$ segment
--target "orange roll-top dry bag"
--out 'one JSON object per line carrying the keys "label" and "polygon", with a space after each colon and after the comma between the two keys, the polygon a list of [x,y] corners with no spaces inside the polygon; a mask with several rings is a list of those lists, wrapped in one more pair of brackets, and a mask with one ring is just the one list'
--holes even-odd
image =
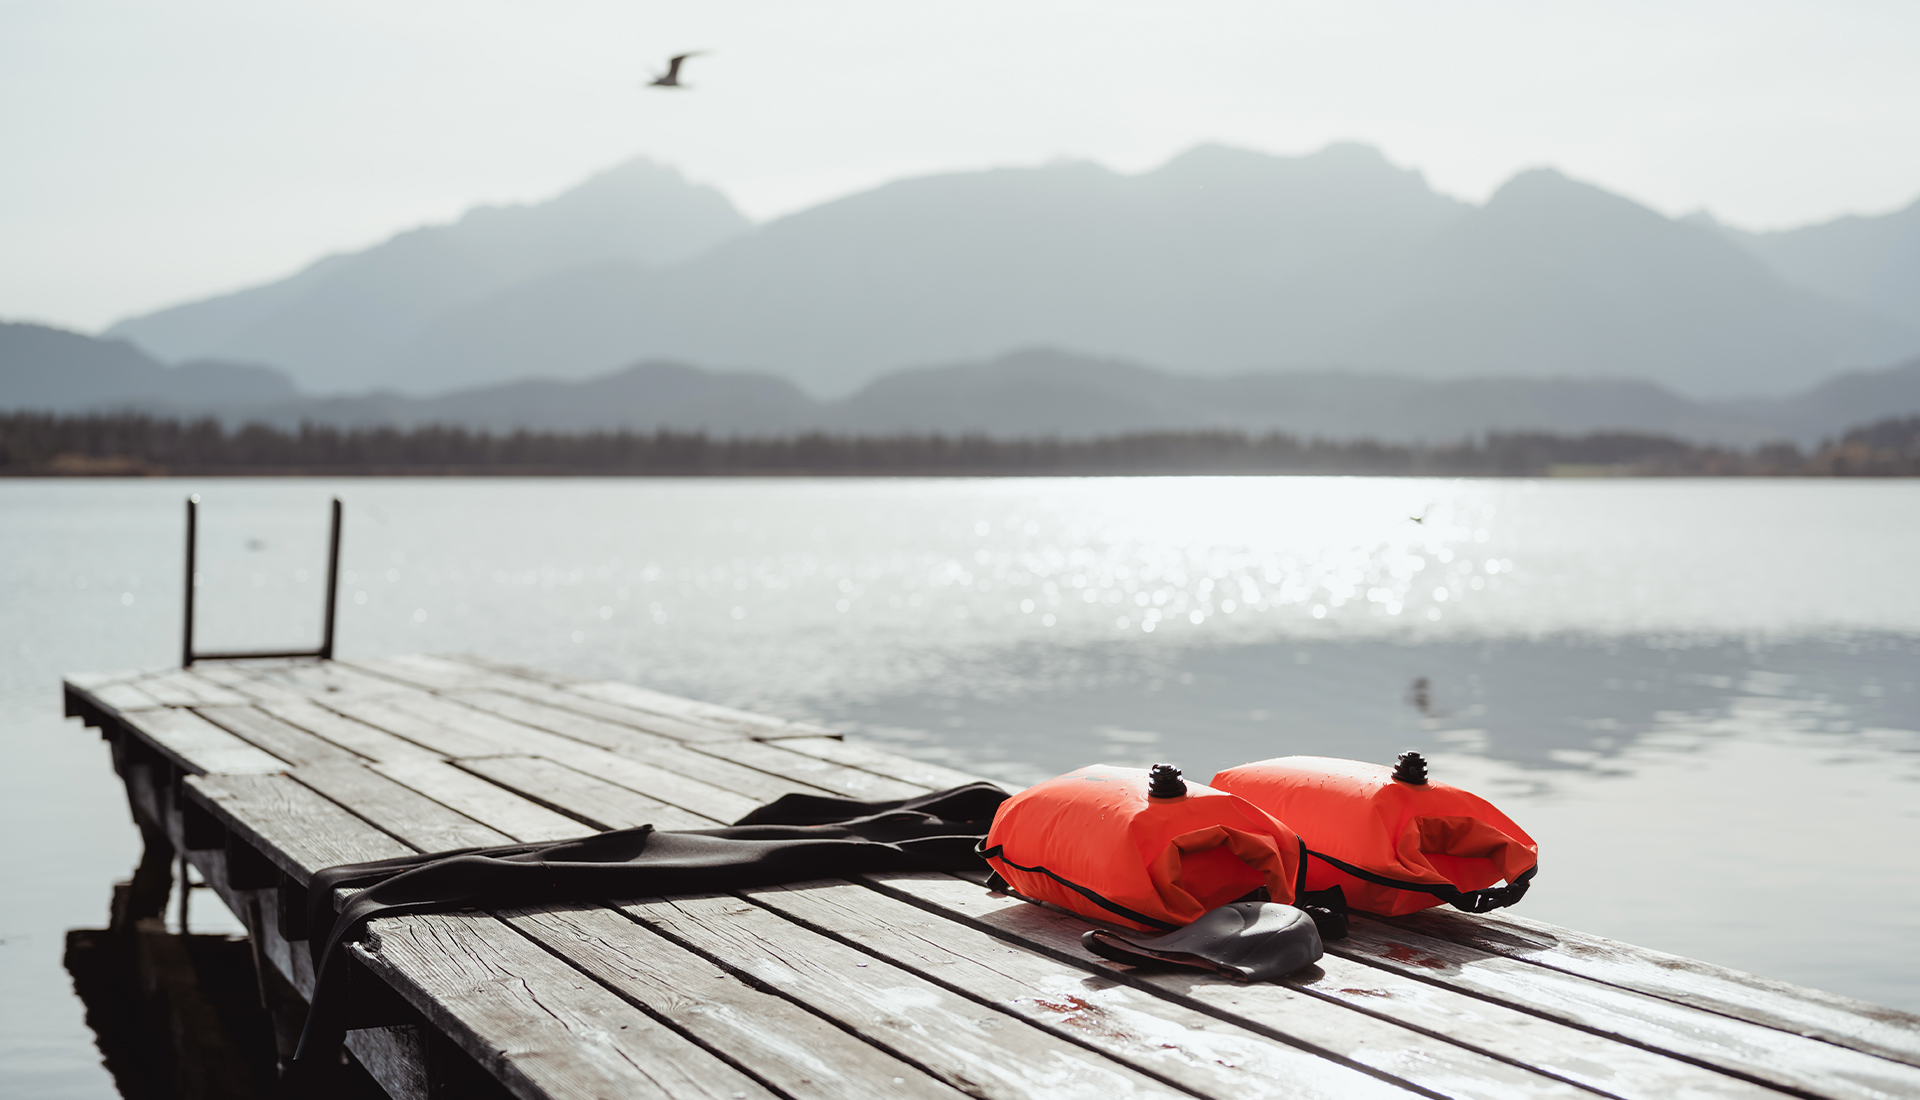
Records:
{"label": "orange roll-top dry bag", "polygon": [[1402,915],[1447,902],[1467,912],[1484,912],[1516,903],[1525,893],[1537,869],[1537,844],[1523,829],[1485,800],[1464,790],[1427,780],[1425,760],[1412,752],[1402,754],[1397,768],[1356,761],[1310,756],[1283,757],[1239,766],[1215,775],[1212,786],[1236,794],[1285,822],[1301,836],[1308,854],[1304,880],[1307,893],[1339,886],[1351,908],[1380,915]]}
{"label": "orange roll-top dry bag", "polygon": [[1013,893],[1135,929],[1169,931],[1185,926],[1211,910],[1265,889],[1268,901],[1292,903],[1301,866],[1302,844],[1289,828],[1241,798],[1180,779],[1179,769],[1164,764],[1148,770],[1103,765],[1085,768],[1031,787],[1002,803],[980,851]]}

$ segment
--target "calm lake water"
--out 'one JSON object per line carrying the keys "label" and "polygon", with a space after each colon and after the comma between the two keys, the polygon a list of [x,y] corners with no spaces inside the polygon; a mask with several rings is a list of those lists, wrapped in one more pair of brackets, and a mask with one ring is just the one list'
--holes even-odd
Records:
{"label": "calm lake water", "polygon": [[1920,483],[1689,481],[1544,482],[1305,478],[968,480],[277,480],[0,482],[0,814],[8,831],[0,896],[0,1095],[113,1096],[59,958],[66,927],[105,924],[109,888],[134,865],[138,844],[102,743],[58,711],[62,672],[177,662],[183,496],[202,494],[201,646],[287,646],[318,638],[327,498],[347,501],[341,655],[464,651],[812,719],[914,756],[1030,782],[1090,762],[1177,762],[1195,779],[1244,760],[1300,751],[1387,761],[1404,747],[1427,752],[1437,777],[1491,796],[1542,842],[1542,874],[1518,913],[1908,1009],[1920,1008]]}

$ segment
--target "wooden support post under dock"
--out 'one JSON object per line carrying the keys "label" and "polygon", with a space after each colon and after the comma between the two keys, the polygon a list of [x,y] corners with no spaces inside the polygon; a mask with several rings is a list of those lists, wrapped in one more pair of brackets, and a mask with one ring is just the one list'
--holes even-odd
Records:
{"label": "wooden support post under dock", "polygon": [[[710,895],[380,919],[355,949],[348,1051],[392,1097],[970,1097],[982,1098],[1257,1097],[1872,1098],[1920,1096],[1920,1017],[1515,917],[1435,910],[1395,920],[1360,919],[1319,965],[1278,983],[1243,984],[1194,972],[1138,971],[1089,956],[1078,943],[1087,923],[943,874],[891,874]],[[463,658],[406,657],[383,660],[201,662],[188,671],[74,675],[65,684],[67,712],[102,730],[150,848],[143,875],[180,852],[248,927],[258,956],[304,998],[313,992],[305,916],[306,884],[325,866],[452,848],[550,840],[648,823],[664,828],[712,827],[789,792],[900,799],[976,778],[843,741],[827,731],[615,683],[590,683]]]}

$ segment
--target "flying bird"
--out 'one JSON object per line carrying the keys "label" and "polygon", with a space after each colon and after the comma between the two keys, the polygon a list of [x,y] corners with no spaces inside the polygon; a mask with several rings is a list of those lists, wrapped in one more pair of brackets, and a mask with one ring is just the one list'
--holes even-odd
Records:
{"label": "flying bird", "polygon": [[683,63],[690,57],[700,56],[703,51],[696,51],[675,56],[670,59],[668,71],[651,82],[650,86],[675,88],[684,87],[680,81],[680,71]]}

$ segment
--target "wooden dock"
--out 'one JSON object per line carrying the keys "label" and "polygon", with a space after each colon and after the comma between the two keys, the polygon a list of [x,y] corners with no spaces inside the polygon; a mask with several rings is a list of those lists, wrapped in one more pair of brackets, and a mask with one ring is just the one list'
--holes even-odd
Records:
{"label": "wooden dock", "polygon": [[[1193,972],[1136,971],[1089,956],[1078,943],[1087,922],[993,893],[963,876],[891,874],[715,895],[380,919],[355,951],[348,1051],[392,1097],[973,1098],[1191,1096],[1222,1098],[1507,1097],[1920,1097],[1920,1017],[1508,915],[1435,911],[1396,920],[1360,919],[1319,965],[1280,983],[1242,984]],[[103,731],[149,849],[123,904],[150,917],[164,901],[178,852],[249,927],[264,1000],[285,999],[295,1016],[314,985],[305,924],[306,885],[320,868],[425,851],[554,839],[649,823],[669,830],[730,823],[755,806],[796,790],[874,799],[912,796],[976,778],[846,742],[826,731],[617,683],[584,682],[462,658],[403,657],[385,660],[209,662],[170,672],[73,675],[65,684],[67,711]],[[1810,935],[1845,922],[1810,912]]]}

